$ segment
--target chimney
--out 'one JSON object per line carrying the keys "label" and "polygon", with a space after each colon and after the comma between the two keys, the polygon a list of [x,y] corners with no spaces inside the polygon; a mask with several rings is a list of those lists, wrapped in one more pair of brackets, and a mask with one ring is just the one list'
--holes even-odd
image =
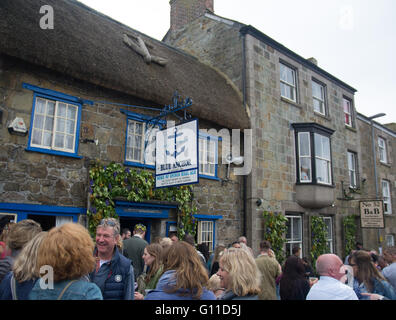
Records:
{"label": "chimney", "polygon": [[317,66],[318,64],[317,58],[316,60],[314,57],[313,57],[306,59]]}
{"label": "chimney", "polygon": [[203,15],[209,11],[213,13],[214,11],[214,0],[170,0],[171,11],[170,20],[170,28],[171,32],[177,31],[190,23],[194,20]]}

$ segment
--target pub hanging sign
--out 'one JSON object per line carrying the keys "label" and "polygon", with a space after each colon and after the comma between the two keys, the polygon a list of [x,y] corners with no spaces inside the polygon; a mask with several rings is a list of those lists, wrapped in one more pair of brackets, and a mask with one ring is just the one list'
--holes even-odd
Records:
{"label": "pub hanging sign", "polygon": [[371,200],[369,201],[360,201],[360,212],[361,224],[361,228],[375,228],[377,229],[384,228],[383,200]]}

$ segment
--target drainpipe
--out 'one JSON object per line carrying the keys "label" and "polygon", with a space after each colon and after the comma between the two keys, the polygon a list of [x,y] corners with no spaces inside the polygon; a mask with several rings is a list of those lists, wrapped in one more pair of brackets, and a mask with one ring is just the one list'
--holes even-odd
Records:
{"label": "drainpipe", "polygon": [[[242,35],[242,85],[243,103],[245,110],[247,109],[246,100],[247,100],[246,93],[246,85],[247,81],[246,76],[246,33],[241,33]],[[243,235],[247,237],[247,175],[243,175]]]}

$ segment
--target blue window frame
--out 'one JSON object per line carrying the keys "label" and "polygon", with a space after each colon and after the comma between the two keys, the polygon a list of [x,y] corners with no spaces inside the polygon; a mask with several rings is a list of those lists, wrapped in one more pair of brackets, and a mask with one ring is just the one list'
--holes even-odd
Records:
{"label": "blue window frame", "polygon": [[22,87],[33,91],[33,103],[28,142],[27,151],[32,151],[77,158],[82,158],[78,153],[82,105],[87,104],[93,105],[92,101],[82,99],[59,92],[35,86],[27,83],[23,83]]}
{"label": "blue window frame", "polygon": [[0,213],[3,215],[9,214],[16,215],[17,222],[28,218],[29,214],[46,216],[65,217],[70,217],[73,222],[78,222],[78,216],[86,214],[86,208],[72,207],[51,206],[45,205],[28,204],[8,203],[0,203]]}
{"label": "blue window frame", "polygon": [[148,121],[152,118],[149,116],[140,114],[121,109],[121,110],[127,117],[125,148],[124,164],[129,166],[142,167],[151,169],[155,169],[155,150],[156,132],[162,129],[167,122],[163,120],[159,120],[156,126],[148,125]]}
{"label": "blue window frame", "polygon": [[209,179],[216,180],[220,180],[218,177],[218,142],[220,138],[218,137],[201,132],[199,132],[199,177]]}

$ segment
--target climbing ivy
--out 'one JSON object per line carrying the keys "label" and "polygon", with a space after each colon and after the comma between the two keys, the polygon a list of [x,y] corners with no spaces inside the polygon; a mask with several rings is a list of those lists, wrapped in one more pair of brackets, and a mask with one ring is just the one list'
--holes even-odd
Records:
{"label": "climbing ivy", "polygon": [[90,205],[87,211],[88,222],[88,226],[91,236],[95,234],[97,226],[102,219],[111,217],[118,218],[115,209],[115,198],[122,197],[132,202],[142,202],[148,200],[175,201],[178,203],[178,236],[181,238],[187,233],[195,235],[197,222],[194,218],[194,214],[198,211],[193,201],[193,193],[190,186],[185,186],[156,189],[153,174],[147,170],[126,168],[120,164],[112,162],[108,165],[103,165],[96,161],[89,171],[89,199]]}
{"label": "climbing ivy", "polygon": [[356,228],[355,215],[351,215],[343,218],[344,235],[345,247],[345,255],[348,255],[354,248],[356,241]]}
{"label": "climbing ivy", "polygon": [[284,245],[286,241],[285,237],[285,233],[287,229],[287,218],[283,214],[269,211],[264,211],[263,215],[265,227],[264,228],[265,232],[264,233],[264,239],[270,242],[277,259],[280,264],[284,261],[285,257]]}
{"label": "climbing ivy", "polygon": [[313,266],[315,267],[316,261],[319,256],[324,253],[328,252],[327,237],[326,225],[323,218],[314,215],[311,219],[311,261]]}

